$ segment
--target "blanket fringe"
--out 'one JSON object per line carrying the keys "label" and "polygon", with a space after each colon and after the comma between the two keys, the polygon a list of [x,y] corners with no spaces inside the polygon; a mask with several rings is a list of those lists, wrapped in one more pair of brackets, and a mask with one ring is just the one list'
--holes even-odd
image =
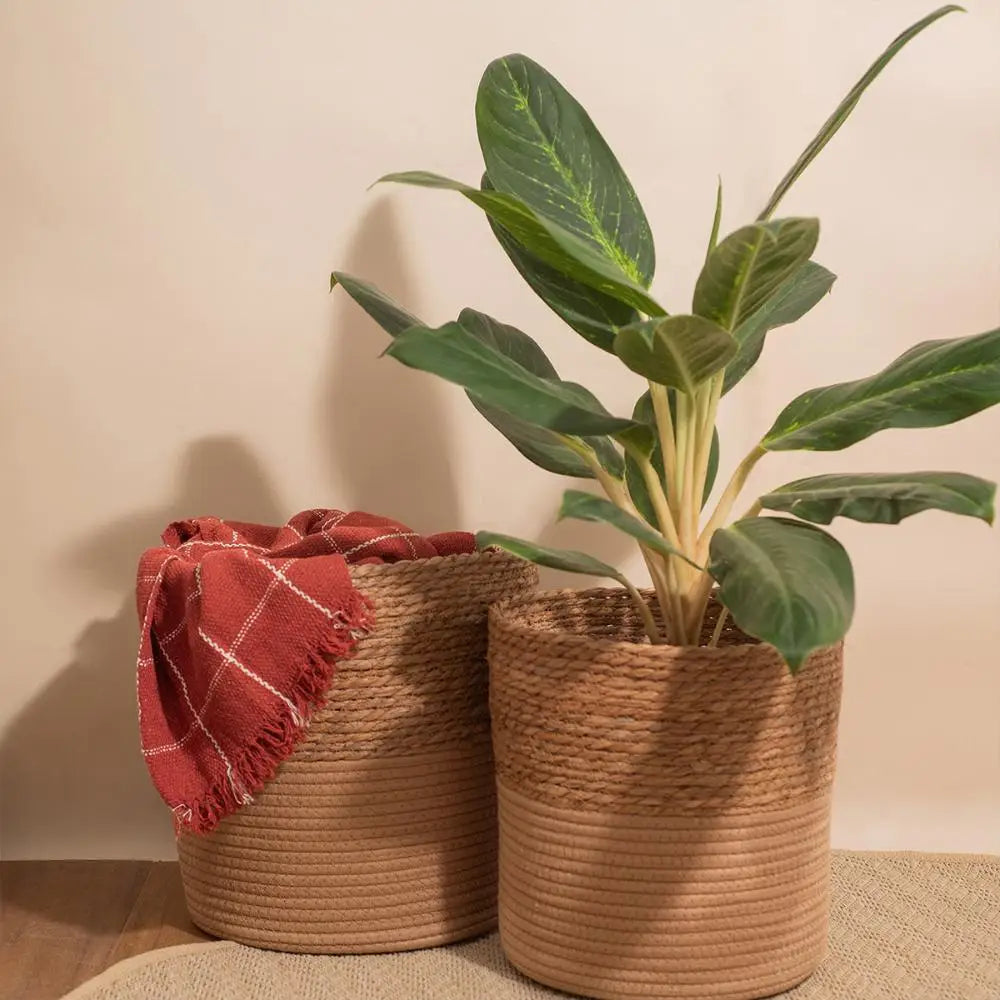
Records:
{"label": "blanket fringe", "polygon": [[279,766],[292,752],[304,736],[313,713],[323,706],[339,660],[348,659],[355,654],[358,641],[369,633],[374,624],[373,608],[363,593],[354,590],[343,612],[341,621],[331,623],[315,649],[310,652],[301,674],[288,695],[291,705],[278,701],[273,713],[263,722],[258,736],[231,764],[225,781],[215,785],[201,798],[193,802],[176,804],[172,808],[177,833],[205,834],[211,832],[222,819],[252,801],[252,797],[274,776]]}

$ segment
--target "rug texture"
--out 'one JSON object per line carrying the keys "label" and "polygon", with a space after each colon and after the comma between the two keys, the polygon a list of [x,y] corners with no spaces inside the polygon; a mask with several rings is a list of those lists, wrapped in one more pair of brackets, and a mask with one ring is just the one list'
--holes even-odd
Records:
{"label": "rug texture", "polygon": [[[800,986],[779,996],[788,1000],[998,1000],[1000,996],[1000,856],[889,854],[835,852],[833,862],[833,896],[829,955],[817,973]],[[377,956],[304,956],[263,951],[229,943],[182,946],[128,960],[70,994],[65,1000],[542,1000],[566,996],[523,979],[505,960],[495,935],[440,949]]]}

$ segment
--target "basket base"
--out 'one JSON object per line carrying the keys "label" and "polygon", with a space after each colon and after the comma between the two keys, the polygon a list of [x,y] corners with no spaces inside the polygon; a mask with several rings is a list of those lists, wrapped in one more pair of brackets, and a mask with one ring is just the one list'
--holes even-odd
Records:
{"label": "basket base", "polygon": [[351,954],[403,951],[446,944],[488,932],[496,927],[496,815],[490,747],[483,743],[414,755],[326,761],[289,759],[282,767],[281,780],[265,787],[254,802],[222,822],[210,835],[179,837],[178,850],[187,905],[193,922],[211,934],[256,947],[300,953]]}
{"label": "basket base", "polygon": [[536,801],[500,783],[498,792],[500,832],[500,933],[505,954],[522,973],[548,986],[600,1000],[629,1000],[654,997],[664,1000],[753,1000],[790,989],[814,972],[826,950],[829,909],[829,795],[818,796],[789,808],[753,814],[667,817],[586,812]]}

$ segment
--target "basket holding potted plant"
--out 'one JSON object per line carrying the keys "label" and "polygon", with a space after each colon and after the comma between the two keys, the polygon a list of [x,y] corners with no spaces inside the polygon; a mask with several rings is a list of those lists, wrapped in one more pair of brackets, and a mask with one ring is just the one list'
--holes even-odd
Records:
{"label": "basket holding potted plant", "polygon": [[711,510],[702,513],[718,468],[718,404],[759,359],[768,331],[799,319],[829,292],[835,276],[812,259],[820,230],[816,218],[774,218],[783,196],[843,123],[869,84],[908,41],[955,6],[932,12],[895,39],[846,97],[779,184],[757,219],[720,239],[721,185],[705,260],[687,313],[670,315],[649,292],[655,257],[649,226],[631,184],[586,112],[550,73],[522,55],[498,59],[488,67],[479,88],[475,113],[486,172],[478,188],[422,171],[388,175],[385,180],[458,191],[485,212],[502,247],[528,284],[572,329],[647,381],[630,417],[613,416],[588,389],[563,379],[530,336],[471,309],[433,330],[370,285],[340,271],[331,276],[395,338],[386,353],[462,386],[478,410],[525,456],[550,472],[596,480],[606,496],[567,490],[560,516],[609,523],[637,540],[652,581],[648,592],[586,553],[553,550],[504,535],[481,532],[480,546],[498,545],[541,565],[611,578],[625,589],[545,593],[506,602],[490,612],[491,707],[500,804],[500,927],[505,952],[530,977],[593,997],[750,998],[773,994],[808,977],[824,953],[828,910],[829,820],[844,637],[854,612],[854,581],[849,555],[822,526],[837,516],[888,524],[932,508],[992,521],[994,485],[956,472],[827,474],[770,488],[734,520],[750,472],[774,450],[838,451],[886,428],[940,427],[1000,402],[1000,330],[919,344],[871,377],[812,390],[791,401],[735,470]]}

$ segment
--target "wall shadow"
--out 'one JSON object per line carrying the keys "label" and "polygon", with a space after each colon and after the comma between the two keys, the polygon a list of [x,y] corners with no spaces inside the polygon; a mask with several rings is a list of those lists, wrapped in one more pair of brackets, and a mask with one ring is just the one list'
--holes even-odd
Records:
{"label": "wall shadow", "polygon": [[[174,496],[158,507],[136,513],[99,528],[64,555],[60,569],[86,584],[113,588],[121,594],[121,607],[113,617],[90,622],[78,636],[71,661],[31,700],[9,725],[0,742],[0,788],[3,792],[3,825],[0,831],[0,853],[28,857],[51,857],[65,830],[72,829],[74,842],[91,857],[119,858],[172,854],[172,823],[170,813],[153,788],[139,750],[135,687],[135,667],[138,633],[134,597],[135,570],[141,550],[158,544],[161,531],[174,519],[209,514],[236,519],[280,523],[286,517],[277,494],[253,453],[236,437],[212,437],[191,444],[180,463]],[[53,831],[51,842],[45,834],[32,838],[32,831]]]}
{"label": "wall shadow", "polygon": [[[397,519],[423,534],[458,528],[463,521],[455,474],[455,441],[444,394],[449,390],[429,374],[408,369],[393,359],[380,357],[390,338],[341,288],[335,290],[326,393],[321,398],[319,417],[326,446],[324,450],[330,476],[337,483],[336,507],[359,509]],[[391,204],[384,198],[375,201],[363,216],[337,268],[371,282],[428,323],[434,320],[421,314],[421,302],[405,258],[401,233]]]}

